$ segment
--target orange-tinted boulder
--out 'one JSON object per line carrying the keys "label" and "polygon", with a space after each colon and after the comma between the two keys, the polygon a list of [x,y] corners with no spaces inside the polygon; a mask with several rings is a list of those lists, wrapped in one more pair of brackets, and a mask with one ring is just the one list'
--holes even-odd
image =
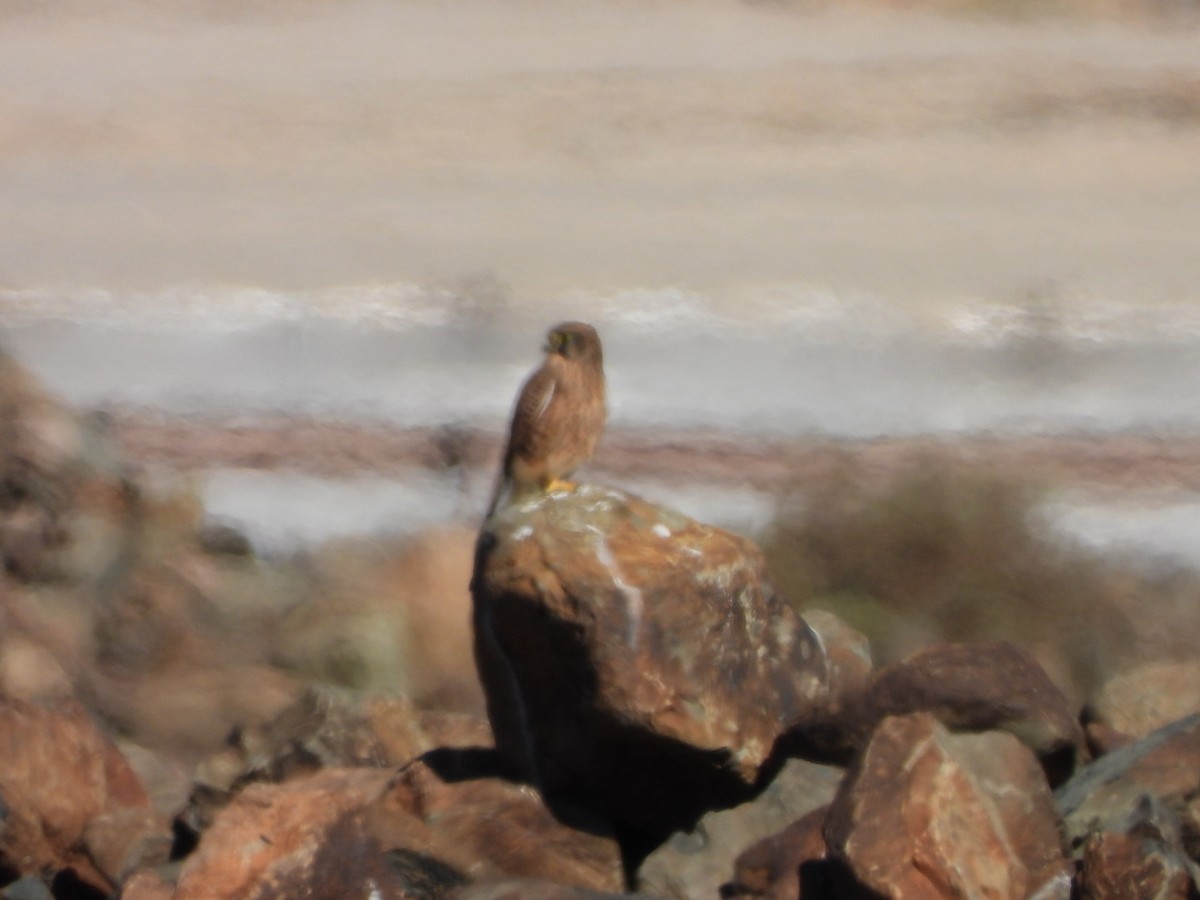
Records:
{"label": "orange-tinted boulder", "polygon": [[690,825],[707,810],[734,805],[750,796],[780,735],[817,717],[828,696],[828,666],[817,637],[773,588],[760,551],[749,541],[622,492],[584,484],[571,493],[557,493],[499,509],[480,534],[472,586],[476,653],[497,747],[513,771],[557,797],[569,797],[601,811],[624,828],[662,835]]}
{"label": "orange-tinted boulder", "polygon": [[889,900],[937,900],[941,898],[990,898],[994,900],[1020,900],[1046,889],[1044,896],[1069,895],[1069,868],[1063,852],[1058,819],[1043,771],[1031,751],[1008,733],[952,734],[927,712],[883,719],[849,773],[826,819],[825,834],[831,855],[845,863],[859,883]]}

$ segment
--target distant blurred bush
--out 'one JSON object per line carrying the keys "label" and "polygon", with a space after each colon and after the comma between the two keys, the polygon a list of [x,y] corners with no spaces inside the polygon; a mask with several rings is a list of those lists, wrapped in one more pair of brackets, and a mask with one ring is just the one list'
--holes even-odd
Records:
{"label": "distant blurred bush", "polygon": [[1011,639],[1032,649],[1057,681],[1078,699],[1086,698],[1111,672],[1141,656],[1171,652],[1168,621],[1183,618],[1194,635],[1198,604],[1183,599],[1200,597],[1200,575],[1176,572],[1159,578],[1098,558],[1050,534],[1035,514],[1038,491],[1032,487],[930,458],[885,481],[848,461],[837,476],[817,485],[798,487],[781,503],[777,519],[761,541],[779,585],[800,609],[819,606],[838,614],[870,638],[877,663],[893,661],[930,642]]}

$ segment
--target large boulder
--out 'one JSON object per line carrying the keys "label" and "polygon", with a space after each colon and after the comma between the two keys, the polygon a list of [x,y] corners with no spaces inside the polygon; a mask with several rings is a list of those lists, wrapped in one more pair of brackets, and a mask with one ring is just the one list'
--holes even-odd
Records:
{"label": "large boulder", "polygon": [[1012,735],[997,731],[974,734],[952,734],[927,712],[883,719],[848,774],[827,816],[824,832],[830,855],[844,863],[860,885],[890,900],[941,900],[975,898],[1015,900],[1032,896],[1068,898],[1070,879],[1049,786],[1033,753]]}
{"label": "large boulder", "polygon": [[476,654],[498,749],[514,773],[539,785],[550,797],[571,799],[603,812],[624,829],[661,836],[692,825],[705,811],[741,803],[759,787],[779,736],[816,718],[828,698],[828,666],[816,635],[773,588],[760,551],[747,540],[620,491],[584,484],[571,493],[556,493],[498,508],[481,530],[472,584]]}

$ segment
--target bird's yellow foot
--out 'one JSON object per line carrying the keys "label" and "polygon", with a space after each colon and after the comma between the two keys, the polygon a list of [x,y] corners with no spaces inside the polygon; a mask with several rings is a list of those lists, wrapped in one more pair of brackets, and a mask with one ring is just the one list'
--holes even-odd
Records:
{"label": "bird's yellow foot", "polygon": [[544,489],[546,493],[565,492],[570,493],[576,490],[577,484],[573,482],[556,478],[552,478],[545,484]]}

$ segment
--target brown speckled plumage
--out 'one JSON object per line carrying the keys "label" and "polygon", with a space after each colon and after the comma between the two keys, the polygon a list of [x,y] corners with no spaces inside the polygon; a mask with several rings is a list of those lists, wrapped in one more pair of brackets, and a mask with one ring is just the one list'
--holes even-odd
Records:
{"label": "brown speckled plumage", "polygon": [[514,409],[501,477],[492,509],[502,497],[517,497],[536,491],[570,486],[565,480],[593,454],[604,428],[606,416],[602,347],[596,331],[588,324],[567,321],[548,331],[545,361],[523,384]]}

